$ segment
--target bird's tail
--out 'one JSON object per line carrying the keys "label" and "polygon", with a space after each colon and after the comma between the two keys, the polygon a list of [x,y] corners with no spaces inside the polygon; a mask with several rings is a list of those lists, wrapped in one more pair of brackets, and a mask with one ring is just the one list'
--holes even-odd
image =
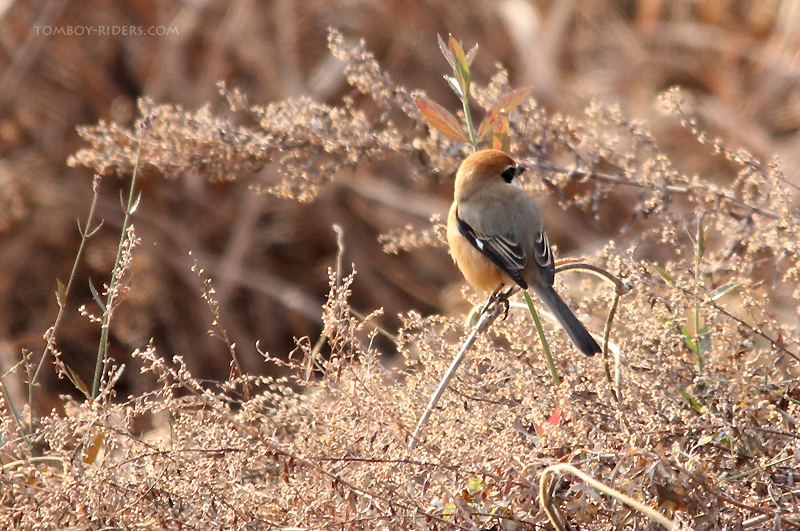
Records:
{"label": "bird's tail", "polygon": [[576,347],[587,356],[591,356],[597,353],[601,352],[601,348],[584,326],[572,312],[563,300],[552,287],[533,284],[533,287],[537,295],[547,306],[556,317],[563,328],[567,333]]}

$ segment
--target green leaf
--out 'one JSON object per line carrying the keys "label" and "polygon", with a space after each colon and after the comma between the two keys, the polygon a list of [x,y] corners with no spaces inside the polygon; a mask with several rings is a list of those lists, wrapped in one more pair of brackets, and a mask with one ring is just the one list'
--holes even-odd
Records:
{"label": "green leaf", "polygon": [[462,91],[461,87],[458,82],[454,77],[445,75],[444,78],[448,83],[457,96],[463,103],[464,99],[464,95]]}
{"label": "green leaf", "polygon": [[455,60],[454,73],[460,87],[463,95],[462,101],[466,100],[468,96],[471,79],[470,68],[470,62],[467,58],[463,50],[462,44],[451,35],[448,44],[449,50]]}
{"label": "green leaf", "polygon": [[681,388],[676,386],[676,389],[678,392],[689,404],[698,414],[703,414],[703,408],[695,398],[691,396],[688,392]]}
{"label": "green leaf", "polygon": [[70,380],[77,389],[87,397],[90,397],[91,395],[88,388],[77,373],[73,370],[69,366],[65,364],[64,366],[68,373]]}
{"label": "green leaf", "polygon": [[132,215],[138,208],[141,198],[141,192],[139,192],[133,204],[128,212],[129,215]]}
{"label": "green leaf", "polygon": [[706,240],[705,233],[702,222],[702,217],[698,224],[697,248],[697,252],[696,261],[698,265],[701,261],[705,252],[706,246]]}
{"label": "green leaf", "polygon": [[64,284],[57,278],[57,290],[56,292],[57,302],[60,308],[63,308],[66,298],[66,288]]}
{"label": "green leaf", "polygon": [[482,490],[483,486],[483,477],[473,477],[468,480],[466,487],[470,494],[474,494],[473,495]]}
{"label": "green leaf", "polygon": [[698,440],[697,444],[695,446],[697,447],[704,446],[711,443],[712,442],[714,438],[711,436],[705,436]]}
{"label": "green leaf", "polygon": [[663,278],[670,284],[675,284],[675,280],[673,276],[668,273],[665,269],[653,263],[648,262],[651,267]]}
{"label": "green leaf", "polygon": [[429,125],[450,138],[461,142],[470,143],[470,141],[463,131],[461,124],[457,117],[435,102],[424,97],[418,97],[416,103],[418,108],[425,118]]}
{"label": "green leaf", "polygon": [[702,326],[697,333],[697,337],[699,337],[698,350],[699,350],[698,354],[702,354],[710,352],[711,348],[711,342],[709,334],[708,335],[709,330],[707,325]]}
{"label": "green leaf", "polygon": [[95,301],[100,307],[102,312],[105,313],[106,309],[105,303],[103,302],[99,293],[98,293],[90,279],[89,282],[90,291]]}
{"label": "green leaf", "polygon": [[699,354],[699,348],[695,341],[692,335],[684,325],[680,325],[680,329],[684,336],[684,340],[687,345],[695,354]]}
{"label": "green leaf", "polygon": [[718,288],[711,292],[710,297],[712,301],[716,301],[729,293],[745,283],[741,281],[735,281],[726,284]]}
{"label": "green leaf", "polygon": [[469,63],[463,50],[462,44],[451,35],[449,37],[449,49],[456,62],[454,66],[454,71],[464,71],[469,72]]}

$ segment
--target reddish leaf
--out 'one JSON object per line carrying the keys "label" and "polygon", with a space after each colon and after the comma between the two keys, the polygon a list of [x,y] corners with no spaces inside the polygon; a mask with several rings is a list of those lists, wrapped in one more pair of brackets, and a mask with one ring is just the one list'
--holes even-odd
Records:
{"label": "reddish leaf", "polygon": [[562,409],[560,404],[557,404],[552,414],[548,419],[548,423],[554,426],[558,426],[562,419]]}
{"label": "reddish leaf", "polygon": [[104,437],[103,436],[103,432],[101,431],[94,437],[84,453],[83,462],[87,464],[93,464],[95,461],[102,446]]}
{"label": "reddish leaf", "polygon": [[478,136],[480,140],[491,128],[492,123],[504,112],[506,116],[523,101],[530,93],[532,89],[529,87],[514,90],[505,94],[498,99],[487,112],[480,126]]}
{"label": "reddish leaf", "polygon": [[425,118],[430,126],[436,129],[449,138],[467,143],[470,143],[469,139],[465,134],[457,117],[438,104],[433,101],[423,97],[418,97],[416,103],[418,108]]}
{"label": "reddish leaf", "polygon": [[510,147],[510,129],[508,120],[504,112],[500,112],[497,117],[493,120],[491,128],[492,142],[492,148],[504,152],[508,152]]}
{"label": "reddish leaf", "polygon": [[501,109],[505,109],[506,113],[510,113],[515,108],[523,101],[525,100],[532,90],[531,86],[510,91],[502,96],[495,104],[494,106]]}

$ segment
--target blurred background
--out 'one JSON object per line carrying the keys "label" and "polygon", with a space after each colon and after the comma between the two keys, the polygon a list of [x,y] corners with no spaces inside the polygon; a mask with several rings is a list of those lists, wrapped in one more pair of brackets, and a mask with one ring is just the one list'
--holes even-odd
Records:
{"label": "blurred background", "polygon": [[[67,281],[80,240],[76,219],[85,220],[92,197],[92,172],[67,166],[66,159],[83,146],[75,127],[109,120],[130,128],[137,118],[136,99],[144,95],[191,110],[207,105],[222,116],[228,111],[215,86],[220,79],[241,90],[254,105],[305,95],[335,105],[354,92],[342,76],[343,66],[326,47],[328,28],[337,28],[352,42],[362,39],[396,83],[423,91],[454,112],[461,105],[441,76],[450,73],[435,36],[453,34],[468,48],[480,45],[473,67],[473,82],[486,84],[499,64],[508,69],[512,87],[533,86],[533,96],[548,112],[579,116],[592,98],[620,107],[627,117],[647,122],[658,141],[682,171],[724,181],[735,174],[724,159],[711,157],[659,104],[656,97],[671,85],[683,86],[687,108],[705,131],[768,161],[777,155],[788,178],[797,184],[800,153],[800,0],[553,0],[355,0],[193,1],[0,0],[0,373],[16,404],[27,402],[22,372],[6,374],[27,350],[37,362],[57,312],[56,280]],[[352,305],[364,313],[384,307],[383,327],[393,333],[399,325],[397,314],[414,309],[426,314],[463,312],[462,279],[444,248],[429,248],[392,255],[384,253],[378,235],[409,225],[429,229],[431,214],[445,214],[452,197],[451,175],[418,175],[408,161],[398,156],[363,166],[327,185],[313,203],[304,204],[248,191],[249,181],[209,182],[200,175],[139,181],[143,201],[133,220],[142,244],[135,252],[131,289],[112,324],[112,353],[119,362],[133,363],[118,386],[120,396],[143,391],[153,383],[139,375],[129,353],[153,339],[161,356],[183,355],[196,377],[220,380],[228,375],[230,358],[226,345],[206,333],[212,322],[189,251],[214,281],[223,326],[235,343],[245,371],[255,375],[272,369],[255,350],[256,341],[274,356],[286,357],[299,337],[319,338],[321,308],[328,290],[326,270],[336,262],[337,240],[332,224],[342,227],[345,267],[354,262],[358,273]],[[105,224],[89,242],[57,341],[65,362],[86,382],[91,382],[100,328],[77,313],[82,303],[94,312],[88,278],[99,288],[109,280],[123,218],[118,195],[129,183],[108,176],[102,180],[97,216]],[[563,254],[589,254],[612,238],[627,218],[626,209],[604,208],[597,220],[585,212],[554,207],[547,212],[550,237]],[[58,393],[75,392],[49,368],[43,374],[40,413],[59,405]],[[568,236],[559,227],[584,227]]]}

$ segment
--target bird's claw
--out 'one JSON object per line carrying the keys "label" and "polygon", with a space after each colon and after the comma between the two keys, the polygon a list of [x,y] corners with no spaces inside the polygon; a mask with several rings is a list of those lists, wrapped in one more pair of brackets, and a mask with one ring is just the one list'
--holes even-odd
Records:
{"label": "bird's claw", "polygon": [[508,316],[510,305],[507,294],[504,292],[499,294],[497,299],[497,303],[501,305],[503,314],[502,321],[505,321]]}
{"label": "bird's claw", "polygon": [[504,321],[508,316],[510,306],[509,297],[513,292],[513,288],[509,288],[508,290],[503,290],[503,284],[490,295],[481,313],[488,311],[495,303],[501,306],[503,315],[502,320]]}

